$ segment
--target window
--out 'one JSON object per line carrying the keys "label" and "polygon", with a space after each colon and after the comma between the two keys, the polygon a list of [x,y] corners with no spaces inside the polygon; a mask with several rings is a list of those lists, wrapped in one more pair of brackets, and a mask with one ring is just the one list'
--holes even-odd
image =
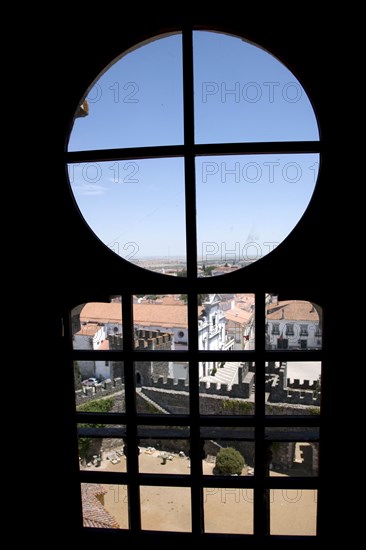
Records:
{"label": "window", "polygon": [[308,330],[308,325],[304,324],[300,324],[300,337],[303,336],[307,336],[309,335]]}
{"label": "window", "polygon": [[[225,46],[226,54],[245,43],[239,39],[205,31],[185,29],[183,33],[161,38],[152,44],[168,39],[174,47],[173,60],[182,51],[181,75],[182,91],[174,95],[176,102],[170,106],[162,133],[153,132],[163,119],[143,120],[135,113],[142,126],[129,136],[113,131],[104,144],[97,141],[100,133],[74,132],[67,157],[74,193],[84,198],[78,204],[89,226],[110,249],[137,266],[119,260],[120,273],[129,272],[129,284],[121,275],[118,290],[121,296],[102,303],[107,314],[105,324],[115,319],[113,311],[120,309],[119,322],[104,336],[108,349],[89,341],[71,349],[73,363],[84,363],[89,370],[118,365],[120,375],[96,387],[75,390],[79,445],[83,455],[79,474],[84,527],[126,529],[136,534],[149,530],[253,536],[260,538],[269,535],[316,535],[316,496],[320,488],[316,457],[321,445],[317,431],[320,420],[320,379],[296,379],[286,374],[292,357],[288,338],[295,335],[294,324],[272,323],[271,334],[279,337],[270,350],[266,345],[266,310],[272,294],[251,276],[252,264],[274,249],[264,250],[247,226],[248,240],[238,245],[220,241],[220,232],[228,226],[230,210],[224,208],[225,194],[219,185],[233,179],[231,198],[238,190],[236,186],[244,178],[246,184],[259,182],[259,168],[276,169],[278,154],[282,161],[281,183],[293,184],[303,170],[304,157],[316,173],[320,147],[316,125],[302,134],[297,123],[286,136],[276,114],[256,112],[259,121],[269,120],[268,125],[250,123],[243,136],[234,111],[225,119],[225,102],[219,102],[216,120],[211,114],[210,97],[233,98],[234,105],[244,97],[245,106],[257,104],[258,87],[250,81],[238,88],[207,79],[206,52]],[[169,195],[165,208],[176,206],[175,215],[162,221],[155,212],[153,226],[146,225],[142,239],[156,239],[156,253],[171,258],[171,245],[161,238],[175,220],[174,233],[182,250],[170,274],[166,263],[120,253],[137,241],[120,242],[111,232],[95,225],[95,207],[89,198],[103,195],[105,182],[97,179],[101,173],[108,171],[115,208],[111,222],[121,218],[137,231],[135,203],[130,200],[141,192],[141,216],[148,219],[148,206],[159,207],[165,195],[159,188],[157,201],[153,191],[158,178]],[[253,296],[239,330],[239,342],[227,329],[229,318],[225,313],[230,291],[238,304],[240,296]],[[162,306],[180,308],[185,314],[188,332],[187,349],[175,348],[174,332],[185,334],[174,325],[175,315],[159,322],[154,313]],[[309,521],[289,533],[280,521],[283,491],[289,491],[290,502],[300,490],[305,495],[294,511],[286,500],[288,511]],[[139,189],[139,181],[122,182],[136,184],[135,195],[129,190],[116,191],[121,172],[134,180],[135,162],[151,178]],[[282,242],[304,212],[314,186],[305,185],[301,204],[277,237]],[[233,448],[237,466],[233,471],[215,470],[218,454]],[[150,291],[148,317],[137,320],[136,296]],[[73,312],[88,318],[84,329],[92,333],[96,311],[76,303]],[[295,93],[305,93],[295,80],[284,84],[289,104],[295,103]],[[86,513],[99,501],[100,525],[92,525]],[[311,475],[301,476],[292,471],[299,457]],[[228,514],[221,522],[217,520],[227,504],[234,505],[233,521]],[[157,304],[162,292],[180,304]],[[203,90],[202,105],[193,102],[194,88]],[[211,194],[205,186],[219,168],[220,178],[212,182]],[[174,112],[174,132],[167,131],[170,113]],[[222,207],[222,219],[212,215],[214,205]],[[321,350],[316,350],[311,359],[321,364]],[[111,80],[107,87],[115,95],[119,89]],[[120,203],[129,205],[131,212],[117,210]],[[307,102],[304,113],[316,120]],[[272,229],[263,224],[269,212],[259,219],[261,228]],[[298,355],[292,362],[307,362],[306,357]],[[122,89],[130,94],[137,91],[133,85]],[[240,224],[234,227],[235,235],[244,229]],[[168,182],[173,173],[175,182],[171,189]],[[279,199],[284,203],[286,194],[282,189]],[[104,293],[109,293],[108,282],[104,282]],[[209,277],[222,274],[213,282]],[[309,469],[314,456],[315,467]]]}

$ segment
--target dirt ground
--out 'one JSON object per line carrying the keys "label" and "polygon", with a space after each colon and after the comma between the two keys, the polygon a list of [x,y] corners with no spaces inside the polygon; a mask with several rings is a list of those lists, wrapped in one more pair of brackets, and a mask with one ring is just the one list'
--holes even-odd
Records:
{"label": "dirt ground", "polygon": [[[204,493],[204,513],[205,531],[213,533],[253,534],[253,490],[247,489],[205,488]],[[142,486],[140,490],[142,528],[148,530],[183,531],[188,533],[191,529],[190,488]],[[270,524],[271,534],[294,535],[315,535],[316,513],[316,490],[286,490],[271,490],[270,499]],[[142,473],[190,474],[189,458],[172,453],[164,464],[159,451],[152,451],[142,448],[139,458],[139,468]],[[107,491],[104,497],[104,506],[117,521],[121,528],[128,528],[127,486],[104,485]],[[99,470],[126,472],[126,460],[124,456],[119,456],[120,462],[114,464],[104,456]],[[213,462],[203,461],[203,474],[212,475]],[[105,455],[114,456],[111,451]],[[243,470],[243,476],[248,472]]]}

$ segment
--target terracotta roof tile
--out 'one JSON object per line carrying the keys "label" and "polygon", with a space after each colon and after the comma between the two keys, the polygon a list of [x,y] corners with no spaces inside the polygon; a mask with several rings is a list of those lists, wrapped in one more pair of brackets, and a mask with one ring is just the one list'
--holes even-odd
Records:
{"label": "terracotta roof tile", "polygon": [[272,320],[279,320],[284,319],[290,321],[319,321],[318,313],[310,302],[294,300],[292,301],[281,301],[275,304],[269,304],[267,307],[267,319]]}
{"label": "terracotta roof tile", "polygon": [[[133,304],[134,324],[142,326],[153,326],[167,328],[183,328],[188,326],[187,307],[179,303],[170,305],[162,304]],[[82,310],[80,316],[81,322],[108,323],[121,323],[121,303],[104,303],[92,302],[86,304]]]}
{"label": "terracotta roof tile", "polygon": [[83,526],[86,527],[113,528],[121,528],[117,522],[105,508],[97,497],[103,496],[108,491],[101,485],[83,483],[81,486],[82,501],[83,517]]}
{"label": "terracotta roof tile", "polygon": [[80,330],[76,333],[76,335],[89,336],[93,336],[102,328],[96,324],[91,323],[87,323],[87,324],[81,326]]}
{"label": "terracotta roof tile", "polygon": [[225,317],[228,321],[243,325],[249,324],[248,323],[252,316],[252,312],[247,311],[243,309],[236,307],[232,309],[225,312]]}

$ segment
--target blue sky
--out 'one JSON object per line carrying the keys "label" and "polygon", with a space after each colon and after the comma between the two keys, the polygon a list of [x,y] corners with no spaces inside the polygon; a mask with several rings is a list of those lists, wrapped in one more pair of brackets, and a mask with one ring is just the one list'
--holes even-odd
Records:
{"label": "blue sky", "polygon": [[[309,101],[304,90],[291,72],[267,52],[240,39],[217,33],[194,32],[195,138],[197,143],[309,140],[319,140],[317,124]],[[319,156],[315,154],[299,155],[261,155],[196,158],[196,174],[198,253],[210,251],[217,255],[233,250],[239,251],[238,260],[244,255],[265,255],[272,247],[263,243],[280,243],[299,221],[312,195],[319,166]],[[80,209],[89,226],[104,243],[120,255],[134,260],[151,256],[168,257],[185,256],[184,162],[181,158],[89,163],[70,166],[70,183]],[[89,116],[75,121],[69,144],[69,151],[143,146],[183,144],[182,48],[180,35],[172,35],[143,45],[117,61],[98,79],[92,84],[88,92]]]}

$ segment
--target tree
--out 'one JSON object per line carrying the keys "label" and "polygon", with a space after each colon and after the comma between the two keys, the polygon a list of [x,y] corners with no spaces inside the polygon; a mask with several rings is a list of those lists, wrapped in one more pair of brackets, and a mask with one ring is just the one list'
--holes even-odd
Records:
{"label": "tree", "polygon": [[187,303],[188,297],[188,295],[186,294],[181,294],[180,296],[180,300],[184,302],[185,303]]}
{"label": "tree", "polygon": [[215,469],[214,473],[226,475],[235,474],[240,475],[245,464],[244,458],[239,451],[231,447],[229,447],[220,450],[216,457]]}

